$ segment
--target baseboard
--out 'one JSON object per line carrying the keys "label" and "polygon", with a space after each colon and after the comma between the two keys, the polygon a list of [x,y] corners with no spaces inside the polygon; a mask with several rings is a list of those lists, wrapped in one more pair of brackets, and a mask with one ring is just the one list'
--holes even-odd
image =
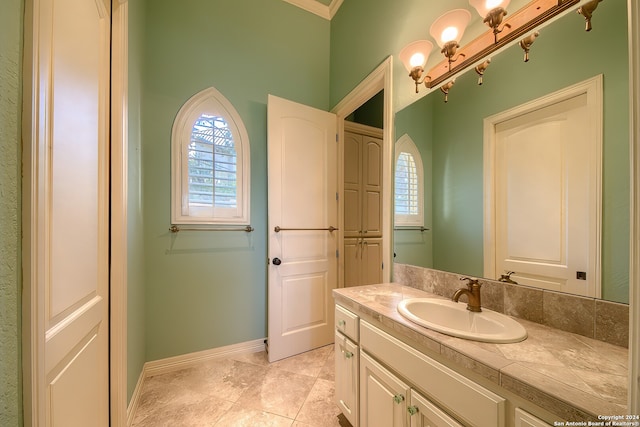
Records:
{"label": "baseboard", "polygon": [[260,352],[265,350],[265,344],[266,338],[255,340],[207,350],[187,354],[148,362],[145,363],[135,388],[127,410],[127,426],[131,425],[134,416],[140,400],[142,387],[146,378],[152,376],[171,372],[190,367],[202,362],[230,357],[244,354]]}
{"label": "baseboard", "polygon": [[141,397],[141,393],[142,387],[145,377],[145,372],[144,367],[141,371],[137,382],[132,395],[131,399],[127,408],[127,413],[126,426],[131,426],[133,422],[133,419]]}

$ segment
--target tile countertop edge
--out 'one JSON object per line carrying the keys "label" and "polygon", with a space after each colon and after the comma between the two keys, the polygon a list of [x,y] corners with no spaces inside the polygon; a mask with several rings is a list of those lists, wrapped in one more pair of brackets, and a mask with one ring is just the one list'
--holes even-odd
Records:
{"label": "tile countertop edge", "polygon": [[[482,347],[489,346],[508,346],[512,344],[490,344],[452,337],[417,325],[403,318],[394,308],[401,299],[417,297],[443,298],[431,293],[394,283],[335,289],[333,293],[334,299],[350,308],[370,317],[416,345],[430,350],[461,368],[470,370],[509,391],[535,403],[542,408],[563,418],[567,421],[589,421],[598,420],[598,415],[624,415],[627,405],[621,405],[589,393],[528,368],[526,362],[512,360]],[[573,334],[536,324],[536,333],[543,331],[549,334],[558,334],[562,341]],[[526,327],[532,323],[519,320]]]}

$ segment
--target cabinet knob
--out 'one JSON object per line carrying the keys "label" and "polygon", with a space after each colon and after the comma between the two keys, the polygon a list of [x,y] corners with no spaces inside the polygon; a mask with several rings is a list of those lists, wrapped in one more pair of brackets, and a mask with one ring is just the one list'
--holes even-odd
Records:
{"label": "cabinet knob", "polygon": [[352,358],[354,355],[353,353],[349,351],[345,351],[345,357],[348,359]]}
{"label": "cabinet knob", "polygon": [[419,412],[419,408],[417,406],[411,405],[413,406],[409,406],[407,409],[410,415],[412,416],[418,413]]}
{"label": "cabinet knob", "polygon": [[344,327],[346,325],[346,321],[344,320],[339,320],[338,322],[338,326],[340,327]]}
{"label": "cabinet knob", "polygon": [[405,397],[401,394],[396,394],[393,399],[394,399],[395,403],[399,404],[402,403],[405,399]]}

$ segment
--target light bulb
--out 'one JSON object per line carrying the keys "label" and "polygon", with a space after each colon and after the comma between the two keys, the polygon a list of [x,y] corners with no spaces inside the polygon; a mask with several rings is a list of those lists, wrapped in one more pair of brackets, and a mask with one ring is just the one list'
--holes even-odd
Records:
{"label": "light bulb", "polygon": [[411,67],[421,66],[426,62],[424,54],[418,52],[412,55],[409,62],[410,62]]}
{"label": "light bulb", "polygon": [[503,3],[503,0],[486,0],[485,5],[486,9],[490,10],[499,6]]}
{"label": "light bulb", "polygon": [[444,43],[451,41],[457,41],[458,33],[459,33],[457,28],[452,26],[445,28],[442,32],[441,37],[441,41]]}
{"label": "light bulb", "polygon": [[431,42],[427,40],[417,40],[410,43],[401,50],[399,57],[409,73],[415,67],[423,67],[426,63],[433,46]]}
{"label": "light bulb", "polygon": [[430,28],[430,34],[438,43],[441,48],[447,43],[453,41],[460,42],[463,37],[463,33],[471,18],[471,15],[469,11],[465,9],[454,9],[444,14],[433,22]]}

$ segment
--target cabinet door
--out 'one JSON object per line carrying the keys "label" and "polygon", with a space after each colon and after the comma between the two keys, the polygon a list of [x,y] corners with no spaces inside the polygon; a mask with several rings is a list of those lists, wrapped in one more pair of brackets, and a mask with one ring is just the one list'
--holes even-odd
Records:
{"label": "cabinet door", "polygon": [[336,332],[335,337],[335,399],[338,406],[353,427],[358,427],[358,359],[359,357],[358,346],[340,332]]}
{"label": "cabinet door", "polygon": [[362,143],[362,190],[363,194],[362,207],[362,223],[363,237],[382,237],[382,139],[364,136]]}
{"label": "cabinet door", "polygon": [[551,427],[551,425],[526,412],[519,408],[515,408],[515,418],[514,427]]}
{"label": "cabinet door", "polygon": [[359,237],[363,231],[362,222],[362,136],[345,131],[344,153],[344,237]]}
{"label": "cabinet door", "polygon": [[361,250],[361,284],[364,285],[382,283],[382,239],[363,239]]}
{"label": "cabinet door", "polygon": [[400,427],[406,425],[407,417],[407,397],[409,390],[408,386],[375,361],[365,353],[361,351],[360,358],[360,417],[361,425],[371,427]]}
{"label": "cabinet door", "polygon": [[462,425],[416,391],[412,389],[408,411],[410,419],[410,427],[462,427]]}
{"label": "cabinet door", "polygon": [[344,262],[344,287],[357,286],[361,285],[361,248],[362,250],[361,239],[344,239],[344,248],[343,252]]}

